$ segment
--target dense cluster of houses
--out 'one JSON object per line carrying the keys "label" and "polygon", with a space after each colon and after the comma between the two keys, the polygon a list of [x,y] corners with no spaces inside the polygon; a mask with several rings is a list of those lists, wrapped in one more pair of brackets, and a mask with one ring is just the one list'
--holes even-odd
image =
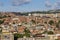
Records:
{"label": "dense cluster of houses", "polygon": [[[60,37],[60,36],[57,34],[60,34],[60,24],[57,26],[56,27],[57,24],[60,20],[60,14],[59,13],[57,14],[31,14],[33,15],[29,14],[27,15],[29,16],[20,16],[22,15],[18,16],[12,13],[7,14],[9,13],[5,14],[3,14],[4,17],[4,15],[8,16],[1,19],[0,17],[0,21],[1,20],[5,21],[1,24],[0,25],[0,30],[1,32],[0,33],[2,37],[1,36],[2,40],[8,40],[9,38],[9,37],[6,36],[12,35],[10,37],[10,40],[13,40],[14,39],[13,36],[14,38],[13,34],[19,33],[20,34],[24,34],[25,32],[23,31],[27,28],[30,32],[30,37],[37,37],[43,37],[47,35],[45,34],[49,35],[58,35],[57,37]],[[33,38],[31,38],[31,39],[33,40],[35,39],[34,38]],[[5,36],[7,39],[4,39]],[[35,38],[36,39],[36,40],[40,40],[38,39]],[[43,35],[44,33],[44,36],[41,35]],[[23,39],[22,37],[21,39]],[[20,40],[19,38],[18,40]],[[39,36],[39,35],[40,35],[41,36]],[[28,40],[28,39],[27,38],[27,40]],[[52,40],[53,40],[53,39],[52,38]]]}

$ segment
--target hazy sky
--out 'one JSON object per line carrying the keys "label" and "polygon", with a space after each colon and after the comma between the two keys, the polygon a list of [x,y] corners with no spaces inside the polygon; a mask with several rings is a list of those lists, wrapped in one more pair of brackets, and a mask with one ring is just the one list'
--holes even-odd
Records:
{"label": "hazy sky", "polygon": [[0,11],[7,12],[24,12],[27,11],[25,12],[30,11],[40,11],[53,9],[60,9],[60,0],[0,0]]}

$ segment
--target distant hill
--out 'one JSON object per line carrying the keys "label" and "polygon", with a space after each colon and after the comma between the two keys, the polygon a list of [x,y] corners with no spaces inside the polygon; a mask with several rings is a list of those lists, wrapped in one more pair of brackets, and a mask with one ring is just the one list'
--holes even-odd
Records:
{"label": "distant hill", "polygon": [[58,10],[49,10],[49,12],[51,12],[60,13],[60,9],[56,9]]}
{"label": "distant hill", "polygon": [[54,10],[44,11],[38,11],[26,12],[12,12],[13,14],[21,16],[19,15],[23,15],[34,14],[38,13],[43,14],[48,14],[55,13],[53,14],[58,13],[60,13],[60,9],[56,9],[58,10]]}
{"label": "distant hill", "polygon": [[58,10],[54,10],[44,11],[38,11],[26,12],[0,12],[0,15],[6,13],[6,14],[11,13],[15,14],[16,15],[20,15],[18,16],[22,15],[20,16],[25,15],[27,16],[29,14],[37,14],[35,13],[46,14],[56,13],[60,13],[60,9],[56,9]]}

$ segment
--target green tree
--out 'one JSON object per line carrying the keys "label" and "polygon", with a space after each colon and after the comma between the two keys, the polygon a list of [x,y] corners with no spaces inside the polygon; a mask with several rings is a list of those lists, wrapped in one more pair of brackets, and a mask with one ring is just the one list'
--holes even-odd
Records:
{"label": "green tree", "polygon": [[23,34],[19,34],[17,33],[13,35],[15,36],[13,37],[19,38],[23,38]]}
{"label": "green tree", "polygon": [[47,33],[47,31],[45,31],[41,34],[43,34]]}
{"label": "green tree", "polygon": [[6,15],[2,16],[0,14],[0,19],[8,17]]}
{"label": "green tree", "polygon": [[0,20],[0,24],[4,23],[4,20]]}
{"label": "green tree", "polygon": [[30,37],[30,34],[29,33],[25,33],[24,36],[29,37]]}
{"label": "green tree", "polygon": [[47,34],[54,34],[53,31],[48,31]]}
{"label": "green tree", "polygon": [[0,27],[0,33],[2,33],[2,27]]}
{"label": "green tree", "polygon": [[25,32],[24,36],[29,37],[30,37],[30,33],[29,29],[25,28],[24,32]]}
{"label": "green tree", "polygon": [[23,34],[19,34],[18,33],[14,34],[14,40],[17,40],[19,38],[23,38]]}
{"label": "green tree", "polygon": [[29,29],[25,28],[24,32],[26,33],[30,33]]}
{"label": "green tree", "polygon": [[60,28],[60,19],[57,24],[56,22],[56,27],[59,28]]}
{"label": "green tree", "polygon": [[35,20],[31,20],[32,23],[36,23]]}
{"label": "green tree", "polygon": [[2,18],[6,18],[8,16],[5,15],[3,16],[2,17]]}
{"label": "green tree", "polygon": [[50,25],[53,25],[54,23],[53,19],[52,21],[51,19],[49,22]]}
{"label": "green tree", "polygon": [[58,40],[60,39],[56,39],[54,40]]}

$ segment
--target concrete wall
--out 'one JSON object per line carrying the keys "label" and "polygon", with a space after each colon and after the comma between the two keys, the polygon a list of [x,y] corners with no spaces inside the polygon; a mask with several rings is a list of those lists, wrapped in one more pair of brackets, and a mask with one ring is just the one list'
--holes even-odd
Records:
{"label": "concrete wall", "polygon": [[1,39],[4,40],[14,40],[14,36],[13,35],[9,33],[9,34],[4,33],[3,35],[2,33]]}

